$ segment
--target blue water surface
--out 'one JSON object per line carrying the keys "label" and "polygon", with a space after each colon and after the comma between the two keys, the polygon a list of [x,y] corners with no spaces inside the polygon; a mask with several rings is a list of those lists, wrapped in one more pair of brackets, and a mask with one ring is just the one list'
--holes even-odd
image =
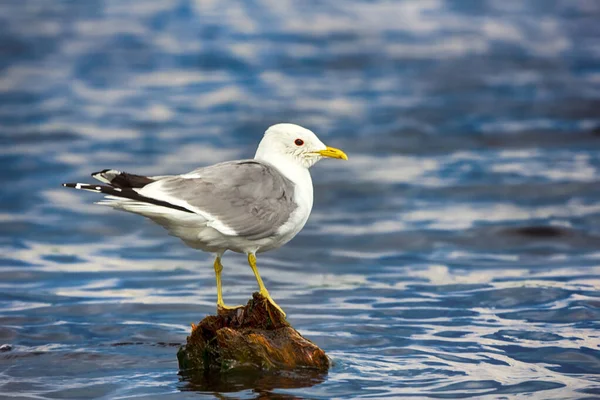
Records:
{"label": "blue water surface", "polygon": [[[591,0],[256,1],[162,0],[8,0],[0,2],[0,321],[0,389],[0,398],[44,399],[207,398],[480,398],[591,399],[600,397],[600,2]],[[179,375],[175,354],[195,322],[215,311],[216,294],[211,256],[189,248],[143,218],[94,205],[100,197],[59,187],[61,182],[90,180],[89,173],[109,167],[149,175],[181,173],[227,159],[251,157],[265,129],[275,122],[294,122],[314,130],[325,143],[346,150],[349,162],[323,161],[312,169],[316,203],[306,228],[287,246],[259,257],[259,266],[266,284],[295,327],[327,352],[335,364],[327,375],[286,376],[250,375],[192,379]],[[244,303],[257,286],[243,256],[228,253],[224,259],[224,297],[228,304]]]}

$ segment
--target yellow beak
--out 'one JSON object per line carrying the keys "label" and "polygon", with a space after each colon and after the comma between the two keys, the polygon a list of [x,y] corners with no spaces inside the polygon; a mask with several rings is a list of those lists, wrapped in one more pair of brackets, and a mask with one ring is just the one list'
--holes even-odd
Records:
{"label": "yellow beak", "polygon": [[318,151],[317,153],[324,157],[327,157],[339,159],[348,160],[348,158],[346,154],[342,151],[338,149],[332,147],[328,147],[324,150]]}

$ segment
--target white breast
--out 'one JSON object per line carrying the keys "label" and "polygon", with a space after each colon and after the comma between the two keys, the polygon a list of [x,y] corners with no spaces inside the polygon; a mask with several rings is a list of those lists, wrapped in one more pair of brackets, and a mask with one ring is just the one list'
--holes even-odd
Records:
{"label": "white breast", "polygon": [[302,229],[306,223],[311,213],[313,202],[313,192],[312,181],[309,174],[307,172],[308,179],[301,187],[296,186],[294,197],[297,207],[291,215],[289,220],[277,230],[277,235],[280,236],[278,243],[278,247],[286,243],[298,234]]}
{"label": "white breast", "polygon": [[276,160],[270,159],[269,162],[276,166],[281,173],[294,183],[294,201],[298,207],[291,214],[289,219],[277,230],[275,238],[271,238],[271,243],[266,244],[257,251],[261,252],[266,251],[280,247],[288,242],[300,232],[306,223],[310,215],[313,204],[313,186],[311,177],[308,169],[296,164],[285,162],[288,160]]}

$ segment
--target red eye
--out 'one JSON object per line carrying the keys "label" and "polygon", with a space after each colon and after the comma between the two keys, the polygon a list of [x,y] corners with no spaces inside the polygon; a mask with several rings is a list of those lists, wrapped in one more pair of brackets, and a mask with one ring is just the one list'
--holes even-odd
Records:
{"label": "red eye", "polygon": [[302,146],[304,143],[305,142],[301,139],[296,139],[294,143],[298,146]]}

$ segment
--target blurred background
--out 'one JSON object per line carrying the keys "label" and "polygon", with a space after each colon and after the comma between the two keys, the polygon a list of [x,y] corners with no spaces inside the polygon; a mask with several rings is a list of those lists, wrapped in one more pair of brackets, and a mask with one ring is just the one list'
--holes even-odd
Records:
{"label": "blurred background", "polygon": [[[0,6],[0,347],[0,398],[214,398],[216,391],[243,398],[330,398],[408,396],[439,398],[596,398],[600,393],[600,2],[594,0],[246,1],[164,0],[4,0]],[[215,311],[216,293],[211,256],[188,248],[143,218],[94,205],[99,196],[60,188],[60,182],[89,182],[91,172],[110,167],[138,174],[175,174],[224,160],[252,157],[266,127],[277,122],[294,122],[313,130],[327,144],[346,150],[350,162],[323,161],[312,169],[316,200],[308,225],[290,244],[259,258],[260,271],[275,300],[287,311],[290,322],[331,356],[335,365],[327,376],[250,376],[195,380],[178,375],[175,354],[189,332],[189,324]],[[243,304],[257,287],[243,255],[225,254],[224,295],[227,304]]]}

